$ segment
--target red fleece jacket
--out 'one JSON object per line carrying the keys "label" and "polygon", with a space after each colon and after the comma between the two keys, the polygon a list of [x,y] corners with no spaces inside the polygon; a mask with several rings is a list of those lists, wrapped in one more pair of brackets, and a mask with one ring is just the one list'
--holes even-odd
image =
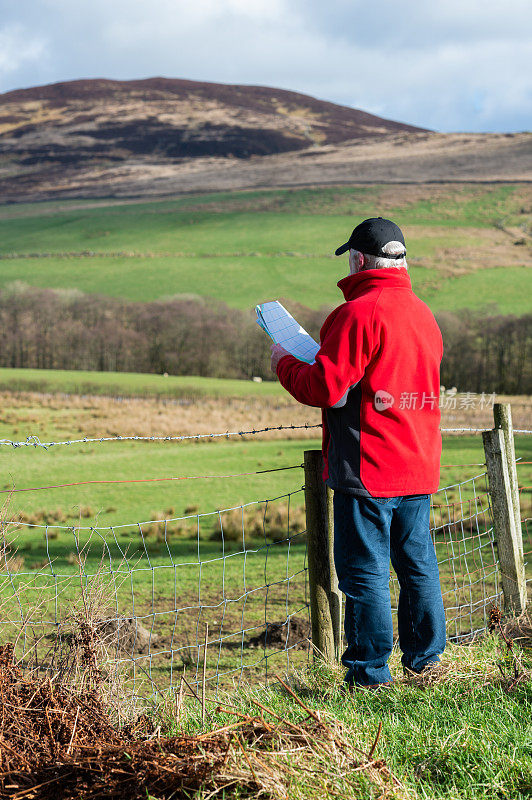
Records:
{"label": "red fleece jacket", "polygon": [[321,329],[321,346],[313,365],[306,364],[291,356],[285,356],[278,362],[277,373],[281,384],[299,402],[323,409],[323,452],[325,463],[324,478],[333,489],[364,496],[385,497],[432,493],[438,488],[441,445],[439,399],[440,374],[439,369],[443,350],[441,334],[431,311],[412,291],[410,278],[405,269],[370,269],[347,277],[338,282],[346,301],[331,313]]}

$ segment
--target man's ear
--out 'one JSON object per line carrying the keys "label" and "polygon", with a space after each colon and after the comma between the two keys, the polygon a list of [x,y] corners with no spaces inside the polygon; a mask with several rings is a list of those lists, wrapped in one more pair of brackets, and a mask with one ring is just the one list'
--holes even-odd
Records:
{"label": "man's ear", "polygon": [[351,273],[355,274],[361,271],[364,267],[365,262],[364,255],[358,251],[350,250],[350,256],[349,260]]}
{"label": "man's ear", "polygon": [[364,263],[363,255],[359,252],[352,249],[350,249],[349,254],[349,265],[351,274],[356,274],[362,267]]}

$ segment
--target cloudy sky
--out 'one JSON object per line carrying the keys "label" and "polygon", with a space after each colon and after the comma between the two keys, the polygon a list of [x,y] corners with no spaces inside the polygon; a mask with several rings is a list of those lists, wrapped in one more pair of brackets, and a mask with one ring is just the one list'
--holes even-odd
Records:
{"label": "cloudy sky", "polygon": [[0,92],[52,82],[94,77],[129,79],[159,75],[210,81],[267,85],[300,91],[390,118],[443,131],[515,131],[532,129],[532,3],[528,0],[348,0],[0,0]]}

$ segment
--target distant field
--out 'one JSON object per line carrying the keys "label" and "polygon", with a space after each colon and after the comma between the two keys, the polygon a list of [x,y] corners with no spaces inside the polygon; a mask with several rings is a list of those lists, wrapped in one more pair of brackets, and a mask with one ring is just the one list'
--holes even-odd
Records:
{"label": "distant field", "polygon": [[346,259],[331,256],[336,246],[346,240],[357,219],[380,214],[394,218],[403,228],[407,239],[410,268],[415,290],[437,311],[464,308],[496,308],[505,313],[525,313],[529,307],[528,297],[532,290],[530,242],[530,188],[521,185],[464,186],[358,187],[225,193],[141,203],[44,203],[20,206],[0,206],[0,287],[21,279],[31,286],[76,289],[141,301],[179,294],[217,297],[234,307],[251,308],[260,301],[283,296],[314,308],[338,302],[340,296],[335,284],[346,272]]}
{"label": "distant field", "polygon": [[220,397],[246,397],[253,398],[282,397],[285,393],[279,383],[273,381],[260,383],[241,380],[209,378],[194,376],[165,376],[152,374],[95,372],[62,370],[15,369],[1,368],[0,373],[0,390],[60,393],[79,395],[92,395],[179,398]]}
{"label": "distant field", "polygon": [[[82,521],[83,525],[114,525],[182,515],[191,506],[202,512],[268,498],[299,489],[303,484],[302,462],[304,449],[320,448],[319,429],[262,435],[244,438],[186,441],[85,443],[51,448],[1,446],[0,452],[3,498],[7,500],[10,490],[95,481],[99,483],[15,493],[9,500],[9,513],[37,515],[39,521],[70,525]],[[319,423],[319,412],[289,404],[272,407],[266,395],[264,404],[250,397],[225,401],[206,397],[191,403],[165,405],[150,399],[120,403],[97,398],[42,396],[39,403],[36,395],[3,396],[0,414],[0,438],[22,440],[35,434],[42,441],[118,435],[173,435],[257,428],[273,425]],[[484,458],[481,435],[444,438],[442,485],[448,486],[482,472]],[[516,440],[516,453],[524,462],[532,461],[532,436],[519,436]],[[201,476],[198,480],[127,483],[138,479]],[[254,472],[296,465],[296,470],[217,478],[208,477]],[[532,485],[532,469],[525,464],[519,468],[520,485]],[[523,406],[523,418],[516,406],[515,420],[526,420],[529,406]],[[452,418],[453,426],[467,426],[468,419]],[[528,503],[529,493],[522,498]],[[489,424],[487,416],[481,424]]]}

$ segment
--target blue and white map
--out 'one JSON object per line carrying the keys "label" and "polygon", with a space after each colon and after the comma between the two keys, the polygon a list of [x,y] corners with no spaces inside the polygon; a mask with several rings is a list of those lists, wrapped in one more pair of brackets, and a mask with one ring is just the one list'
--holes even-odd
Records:
{"label": "blue and white map", "polygon": [[310,364],[314,363],[315,358],[320,346],[278,301],[271,301],[256,306],[257,322],[276,344],[279,344],[295,357],[300,360]]}

